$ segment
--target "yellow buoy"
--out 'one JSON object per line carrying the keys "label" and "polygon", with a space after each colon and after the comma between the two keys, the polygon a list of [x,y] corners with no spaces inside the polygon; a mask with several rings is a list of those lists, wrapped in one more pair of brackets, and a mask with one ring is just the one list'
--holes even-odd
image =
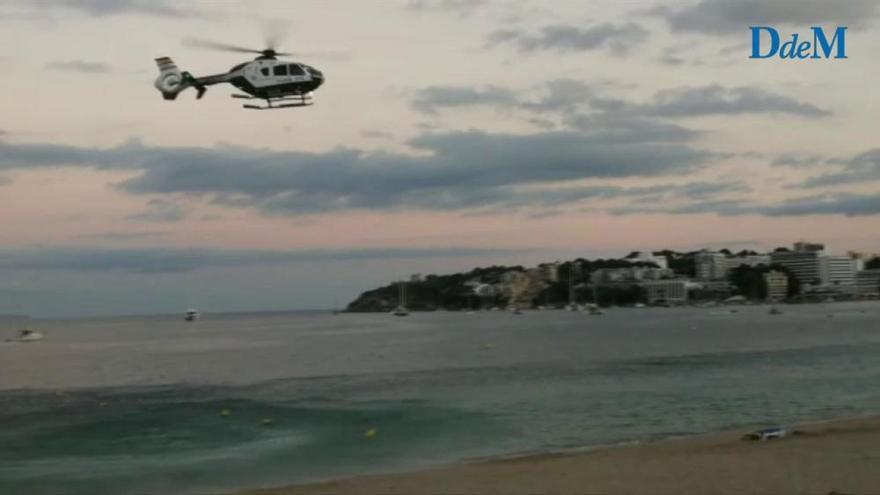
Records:
{"label": "yellow buoy", "polygon": [[263,420],[262,418],[261,424],[264,426],[269,426],[273,424],[273,420],[269,418],[264,418]]}
{"label": "yellow buoy", "polygon": [[220,416],[224,416],[225,417],[230,415],[231,414],[229,410],[228,409],[224,409],[220,411]]}
{"label": "yellow buoy", "polygon": [[374,437],[377,433],[377,429],[375,428],[371,428],[367,430],[366,431],[364,434],[365,437],[370,438]]}

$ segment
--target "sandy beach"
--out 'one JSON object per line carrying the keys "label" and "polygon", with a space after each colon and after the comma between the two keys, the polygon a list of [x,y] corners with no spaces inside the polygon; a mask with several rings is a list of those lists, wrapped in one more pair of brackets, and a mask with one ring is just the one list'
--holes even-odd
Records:
{"label": "sandy beach", "polygon": [[359,477],[328,482],[250,491],[247,495],[338,494],[539,494],[783,494],[880,494],[880,418],[874,417],[799,426],[793,429],[797,433],[778,440],[760,441],[742,440],[743,431],[728,432],[683,439],[665,440],[641,445],[601,449],[584,453],[536,456],[459,465],[408,473]]}

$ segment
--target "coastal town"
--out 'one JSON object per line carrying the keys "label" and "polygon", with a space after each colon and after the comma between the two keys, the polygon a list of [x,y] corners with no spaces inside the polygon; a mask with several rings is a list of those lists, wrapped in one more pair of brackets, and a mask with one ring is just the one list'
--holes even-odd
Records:
{"label": "coastal town", "polygon": [[406,309],[415,311],[454,310],[592,309],[611,306],[667,306],[691,304],[739,304],[761,302],[777,303],[822,302],[841,300],[874,299],[880,297],[880,254],[850,251],[845,254],[829,253],[823,244],[800,241],[789,247],[780,247],[766,253],[744,250],[734,253],[727,249],[680,252],[668,250],[647,252],[635,251],[621,258],[613,259],[556,261],[532,267],[512,266],[494,266],[451,275],[411,275],[408,280],[395,281],[386,286],[363,293],[345,309],[350,312],[377,312]]}

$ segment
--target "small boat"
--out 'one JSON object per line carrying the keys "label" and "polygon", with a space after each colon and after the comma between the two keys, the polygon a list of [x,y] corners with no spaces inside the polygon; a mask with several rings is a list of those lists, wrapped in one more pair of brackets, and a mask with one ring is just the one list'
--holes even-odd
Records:
{"label": "small boat", "polygon": [[184,317],[185,321],[190,322],[197,321],[200,317],[200,312],[194,309],[190,309],[185,312],[185,313]]}
{"label": "small boat", "polygon": [[406,285],[402,280],[398,284],[399,293],[398,296],[398,306],[390,313],[394,316],[402,317],[410,315],[406,307]]}
{"label": "small boat", "polygon": [[604,313],[597,304],[590,304],[586,306],[585,307],[585,311],[590,315],[600,315],[604,314]]}
{"label": "small boat", "polygon": [[577,312],[580,308],[576,302],[575,298],[574,285],[574,273],[573,267],[569,270],[570,272],[568,278],[568,296],[569,302],[566,308],[568,311]]}
{"label": "small boat", "polygon": [[769,311],[768,313],[771,315],[778,315],[783,313],[783,311],[776,307],[772,307]]}
{"label": "small boat", "polygon": [[38,341],[44,339],[45,335],[38,331],[26,328],[20,330],[16,341],[23,342],[29,342]]}

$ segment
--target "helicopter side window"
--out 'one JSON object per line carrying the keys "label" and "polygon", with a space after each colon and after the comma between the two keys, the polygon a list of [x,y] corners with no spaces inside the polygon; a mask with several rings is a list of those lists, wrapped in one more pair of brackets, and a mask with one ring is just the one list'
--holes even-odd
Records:
{"label": "helicopter side window", "polygon": [[260,70],[263,76],[268,77],[270,74],[269,68],[265,67],[264,67],[260,69]]}
{"label": "helicopter side window", "polygon": [[289,67],[290,75],[293,76],[300,76],[305,75],[305,73],[302,68],[298,65],[294,64],[290,64]]}
{"label": "helicopter side window", "polygon": [[287,65],[275,65],[274,68],[274,75],[277,76],[284,76],[288,75]]}

